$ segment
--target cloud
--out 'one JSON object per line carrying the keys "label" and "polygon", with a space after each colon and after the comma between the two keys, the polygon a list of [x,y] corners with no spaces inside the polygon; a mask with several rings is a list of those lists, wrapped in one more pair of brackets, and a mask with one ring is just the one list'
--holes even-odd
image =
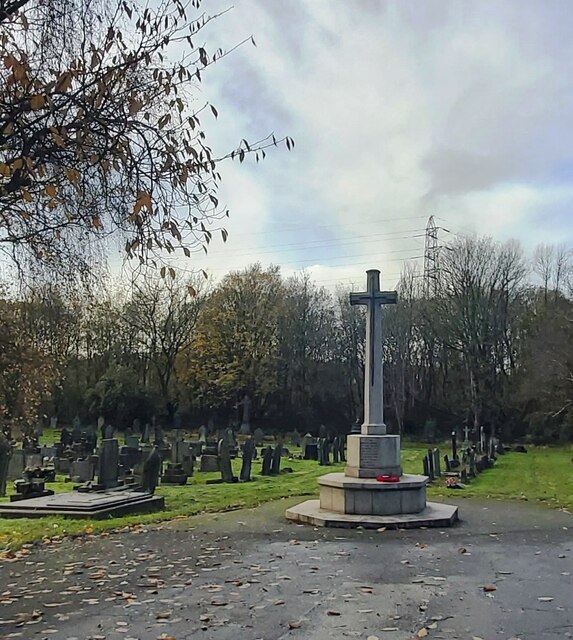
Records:
{"label": "cloud", "polygon": [[[389,274],[398,273],[407,258],[422,254],[425,217],[434,214],[446,220],[442,226],[503,237],[515,236],[530,247],[542,238],[571,239],[570,207],[573,136],[570,130],[573,95],[573,6],[568,2],[529,2],[526,13],[518,0],[468,2],[443,0],[345,3],[319,0],[291,3],[245,0],[210,26],[214,46],[229,46],[254,34],[258,47],[244,46],[205,75],[205,95],[219,107],[220,119],[208,132],[216,149],[227,149],[241,138],[257,139],[272,131],[296,138],[295,151],[274,151],[264,163],[222,167],[225,200],[231,208],[229,248],[212,252],[218,273],[259,260],[283,265],[284,272],[305,268],[330,286],[339,279],[362,282],[367,267],[377,267]],[[213,11],[227,5],[213,0]]]}

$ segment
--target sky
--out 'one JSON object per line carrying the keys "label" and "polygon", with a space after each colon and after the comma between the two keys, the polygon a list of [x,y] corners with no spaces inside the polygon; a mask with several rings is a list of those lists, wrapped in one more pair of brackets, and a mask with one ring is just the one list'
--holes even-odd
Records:
{"label": "sky", "polygon": [[[573,3],[569,0],[483,0],[479,2],[436,0],[235,0],[232,9],[211,23],[204,33],[208,49],[227,48],[253,35],[257,46],[246,44],[207,70],[201,92],[219,111],[218,121],[205,122],[209,139],[217,154],[231,150],[242,138],[252,141],[273,133],[294,138],[295,150],[272,149],[263,162],[227,162],[220,167],[224,179],[219,196],[232,212],[225,225],[230,235],[226,244],[215,240],[207,256],[193,258],[190,268],[205,268],[216,280],[230,270],[241,269],[254,262],[278,264],[285,275],[307,270],[319,285],[364,285],[366,268],[380,268],[384,287],[394,287],[407,260],[423,263],[425,226],[431,214],[439,227],[440,245],[460,234],[479,233],[502,241],[516,237],[529,252],[540,242],[573,245]],[[212,14],[231,6],[223,0],[204,0],[203,9]]]}

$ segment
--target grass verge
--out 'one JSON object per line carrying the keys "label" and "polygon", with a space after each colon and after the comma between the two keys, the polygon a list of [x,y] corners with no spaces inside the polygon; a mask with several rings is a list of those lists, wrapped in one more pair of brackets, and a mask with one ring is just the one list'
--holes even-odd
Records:
{"label": "grass verge", "polygon": [[[0,519],[0,554],[9,554],[29,544],[42,541],[48,544],[65,536],[75,536],[133,527],[194,515],[203,512],[213,512],[251,507],[276,499],[300,496],[315,496],[318,491],[317,478],[327,472],[342,470],[343,464],[325,468],[312,461],[285,461],[283,467],[292,467],[293,472],[274,477],[257,477],[252,483],[206,485],[208,479],[218,477],[218,474],[196,474],[186,486],[160,486],[157,493],[165,497],[166,509],[158,513],[125,516],[103,520],[69,519],[62,517]],[[499,457],[495,467],[483,473],[462,491],[445,490],[444,481],[437,481],[428,488],[429,499],[464,498],[468,497],[502,499],[531,500],[556,508],[573,509],[573,466],[571,462],[573,447],[534,447],[526,454],[512,453]],[[421,461],[426,449],[422,444],[405,443],[402,452],[402,462],[405,472],[421,473]],[[71,490],[71,483],[57,482],[49,486],[58,492]],[[235,460],[235,471],[238,475],[241,460]],[[255,475],[260,468],[260,461],[254,464]]]}

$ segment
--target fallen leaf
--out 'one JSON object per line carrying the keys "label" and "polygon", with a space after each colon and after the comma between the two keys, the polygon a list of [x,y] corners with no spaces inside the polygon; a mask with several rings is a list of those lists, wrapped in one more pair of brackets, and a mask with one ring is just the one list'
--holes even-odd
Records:
{"label": "fallen leaf", "polygon": [[537,597],[538,601],[543,602],[550,602],[554,600],[554,598],[552,597],[548,597],[544,596],[542,597]]}
{"label": "fallen leaf", "polygon": [[425,638],[428,634],[428,630],[424,627],[417,632],[416,637],[419,638]]}
{"label": "fallen leaf", "polygon": [[289,629],[298,629],[301,627],[302,623],[302,621],[298,620],[300,621],[289,621],[288,624]]}
{"label": "fallen leaf", "polygon": [[341,614],[341,613],[335,610],[328,610],[327,613],[328,616],[340,616]]}
{"label": "fallen leaf", "polygon": [[482,587],[482,588],[484,592],[491,592],[496,591],[497,588],[495,586],[491,585],[486,585]]}

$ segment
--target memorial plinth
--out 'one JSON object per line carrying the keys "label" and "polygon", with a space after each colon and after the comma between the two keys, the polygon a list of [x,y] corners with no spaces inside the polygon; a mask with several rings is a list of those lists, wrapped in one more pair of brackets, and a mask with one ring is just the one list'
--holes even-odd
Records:
{"label": "memorial plinth", "polygon": [[367,305],[364,393],[364,422],[359,433],[347,437],[347,465],[344,473],[331,473],[319,478],[320,500],[310,500],[288,509],[285,514],[288,520],[318,526],[380,528],[449,526],[458,519],[458,507],[426,502],[426,488],[429,478],[425,476],[403,474],[400,457],[400,436],[388,434],[383,418],[383,383],[382,350],[383,343],[381,305],[397,303],[396,293],[379,291],[379,270],[369,270],[367,292],[350,294],[350,303]]}
{"label": "memorial plinth", "polygon": [[375,478],[382,475],[391,475],[402,476],[402,470],[400,460],[400,437],[396,435],[373,435],[357,434],[348,436],[347,441],[347,466],[345,472],[346,476],[361,478]]}

